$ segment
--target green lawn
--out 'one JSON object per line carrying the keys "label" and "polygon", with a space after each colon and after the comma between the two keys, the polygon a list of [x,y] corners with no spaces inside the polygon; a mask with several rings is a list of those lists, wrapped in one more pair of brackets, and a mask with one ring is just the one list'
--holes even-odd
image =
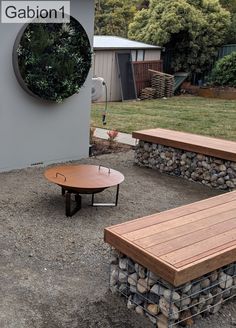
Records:
{"label": "green lawn", "polygon": [[236,140],[236,101],[221,100],[187,96],[185,97],[181,96],[164,100],[164,99],[149,101],[119,102],[108,104],[107,125],[103,127],[102,123],[103,104],[93,104],[92,109],[92,121],[94,126],[109,129],[117,129],[118,131],[131,133],[132,131],[158,127],[206,135],[229,139]]}

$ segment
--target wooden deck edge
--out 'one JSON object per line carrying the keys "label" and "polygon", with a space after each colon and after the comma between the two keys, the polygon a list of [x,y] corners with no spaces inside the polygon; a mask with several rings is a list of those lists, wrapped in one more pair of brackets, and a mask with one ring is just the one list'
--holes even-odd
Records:
{"label": "wooden deck edge", "polygon": [[[201,277],[236,261],[236,249],[234,245],[228,251],[222,250],[217,256],[213,254],[207,258],[203,271],[201,265],[200,267],[197,261],[193,264],[187,266],[183,269],[178,269],[174,268],[169,264],[155,257],[148,254],[139,247],[130,245],[130,242],[106,228],[104,231],[104,241],[125,255],[141,265],[147,268],[164,280],[171,284],[175,287],[178,287],[188,282]],[[222,255],[225,257],[222,260]]]}
{"label": "wooden deck edge", "polygon": [[174,284],[176,279],[175,275],[176,271],[171,265],[167,264],[163,261],[154,257],[147,253],[141,248],[137,246],[132,247],[129,241],[119,235],[118,235],[113,232],[107,227],[104,231],[104,241],[119,251],[123,254],[150,270],[157,275],[164,279],[169,283]]}
{"label": "wooden deck edge", "polygon": [[[232,246],[229,250],[225,251],[226,250],[222,250],[218,255],[214,255],[214,254],[208,257],[205,264],[205,269],[203,272],[202,267],[199,267],[198,262],[200,261],[197,261],[193,264],[186,266],[185,268],[180,270],[176,270],[175,278],[174,282],[174,286],[180,286],[194,279],[200,278],[202,276],[235,262],[236,260],[236,247]],[[224,255],[224,256],[222,260],[222,255]]]}
{"label": "wooden deck edge", "polygon": [[[154,135],[148,134],[148,130],[144,130],[146,131],[135,131],[131,134],[133,138],[152,143],[160,144],[166,146],[184,150],[197,153],[222,159],[236,162],[236,153],[230,151],[218,149],[216,148],[210,148],[207,146],[199,145],[181,141],[177,141],[170,138],[159,137]],[[223,139],[218,139],[223,141],[224,141]],[[174,132],[179,132],[177,131],[171,131]],[[209,138],[211,137],[207,137],[205,138]],[[225,142],[227,142],[227,140],[225,140]]]}

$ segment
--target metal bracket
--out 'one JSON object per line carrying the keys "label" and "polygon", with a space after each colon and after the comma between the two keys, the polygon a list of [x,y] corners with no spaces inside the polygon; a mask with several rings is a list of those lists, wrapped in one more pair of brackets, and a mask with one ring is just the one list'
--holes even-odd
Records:
{"label": "metal bracket", "polygon": [[96,207],[116,207],[118,205],[119,193],[119,189],[120,185],[118,183],[116,193],[115,203],[94,203],[94,200],[95,194],[92,194],[92,201],[91,206]]}

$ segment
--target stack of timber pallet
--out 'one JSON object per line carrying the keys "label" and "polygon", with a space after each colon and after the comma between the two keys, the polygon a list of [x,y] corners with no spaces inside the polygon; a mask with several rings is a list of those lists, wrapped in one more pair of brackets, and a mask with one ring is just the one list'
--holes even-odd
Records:
{"label": "stack of timber pallet", "polygon": [[140,97],[141,100],[150,100],[155,98],[156,90],[155,88],[151,88],[150,87],[142,89]]}
{"label": "stack of timber pallet", "polygon": [[165,76],[164,76],[160,74],[154,74],[152,77],[151,81],[151,85],[155,90],[155,98],[163,98],[165,95]]}
{"label": "stack of timber pallet", "polygon": [[151,88],[146,88],[141,91],[141,97],[140,95],[141,100],[154,99],[166,97],[168,98],[173,96],[174,94],[174,87],[175,83],[173,75],[165,74],[165,73],[149,69],[149,71],[154,74],[153,75],[151,81]]}

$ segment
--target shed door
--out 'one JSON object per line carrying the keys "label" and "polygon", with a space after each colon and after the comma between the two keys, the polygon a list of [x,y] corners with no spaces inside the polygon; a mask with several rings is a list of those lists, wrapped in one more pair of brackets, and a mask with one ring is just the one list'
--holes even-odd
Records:
{"label": "shed door", "polygon": [[127,53],[116,53],[118,71],[121,89],[122,96],[122,100],[130,100],[137,99],[136,88],[134,78],[133,70],[131,53]]}

